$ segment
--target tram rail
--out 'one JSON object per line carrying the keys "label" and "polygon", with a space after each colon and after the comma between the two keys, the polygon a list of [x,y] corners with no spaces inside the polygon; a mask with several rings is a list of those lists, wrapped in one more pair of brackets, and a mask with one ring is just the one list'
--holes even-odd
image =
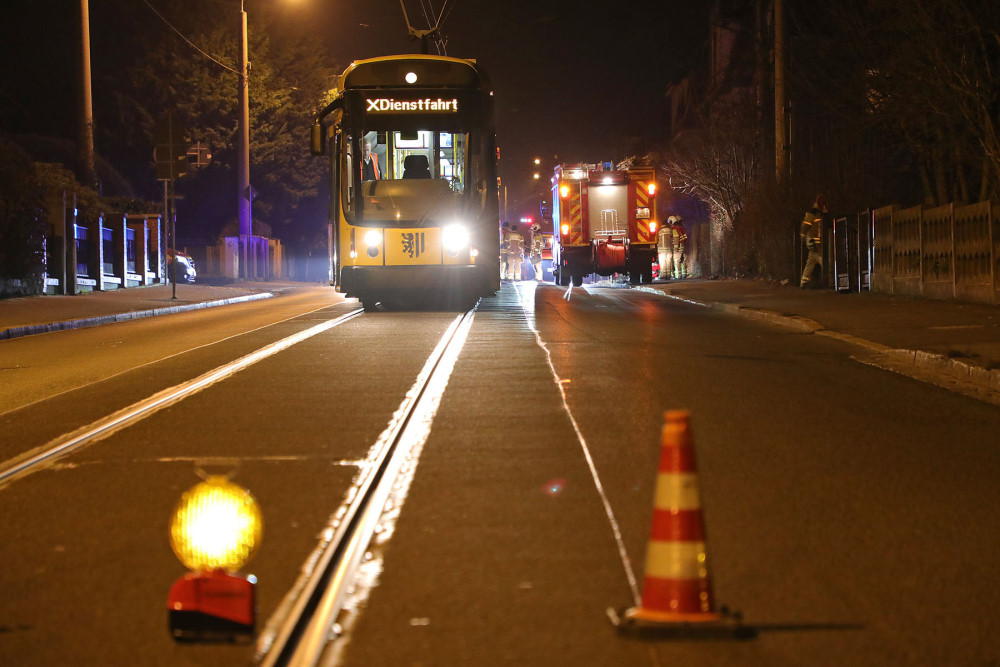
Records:
{"label": "tram rail", "polygon": [[166,389],[73,431],[58,437],[43,445],[0,464],[0,489],[18,479],[41,469],[57,460],[135,423],[283,350],[361,315],[365,311],[358,309],[265,346],[236,360],[207,372],[195,378]]}
{"label": "tram rail", "polygon": [[475,313],[474,308],[455,319],[440,340],[394,418],[372,448],[368,464],[359,476],[325,533],[326,538],[308,560],[302,575],[258,640],[254,663],[264,667],[317,665],[324,656],[336,632],[334,628],[358,569],[373,538],[381,515],[404,463],[414,449],[423,445],[429,429],[429,420],[422,417],[425,413],[432,416],[456,359],[463,345]]}

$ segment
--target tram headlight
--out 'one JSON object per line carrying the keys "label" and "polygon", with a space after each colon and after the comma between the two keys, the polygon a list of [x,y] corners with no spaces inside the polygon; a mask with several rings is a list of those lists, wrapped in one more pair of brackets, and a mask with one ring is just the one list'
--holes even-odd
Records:
{"label": "tram headlight", "polygon": [[443,228],[442,233],[442,240],[445,250],[454,255],[469,246],[470,240],[470,236],[468,231],[463,225],[457,224],[451,224]]}
{"label": "tram headlight", "polygon": [[364,239],[365,244],[367,247],[371,247],[380,246],[382,239],[382,234],[376,230],[372,229],[365,232]]}

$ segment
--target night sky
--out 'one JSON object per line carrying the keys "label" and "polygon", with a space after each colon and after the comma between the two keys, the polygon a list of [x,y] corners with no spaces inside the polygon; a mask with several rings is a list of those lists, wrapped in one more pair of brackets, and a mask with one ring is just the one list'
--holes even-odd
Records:
{"label": "night sky", "polygon": [[[533,157],[543,158],[542,183],[546,183],[554,162],[615,160],[648,150],[661,135],[666,84],[703,64],[708,31],[707,10],[688,0],[574,2],[454,0],[443,26],[449,56],[477,59],[491,77],[496,91],[498,134],[502,153],[501,174],[510,191],[511,208],[524,208],[538,198],[530,196]],[[4,63],[0,88],[0,131],[52,134],[75,140],[76,33],[80,3],[72,0],[7,0],[0,9],[0,55]],[[322,31],[325,46],[341,70],[353,59],[419,51],[419,43],[407,37],[399,0],[245,0],[251,26],[262,4]],[[114,35],[122,31],[169,31],[141,0],[90,0],[94,78],[101,76],[100,68],[126,66],[136,55],[123,51]],[[204,0],[218,6],[222,16],[231,3],[234,29],[238,30],[239,0]],[[418,1],[408,0],[407,9],[416,28],[427,27]],[[165,7],[166,0],[149,0],[154,7]]]}

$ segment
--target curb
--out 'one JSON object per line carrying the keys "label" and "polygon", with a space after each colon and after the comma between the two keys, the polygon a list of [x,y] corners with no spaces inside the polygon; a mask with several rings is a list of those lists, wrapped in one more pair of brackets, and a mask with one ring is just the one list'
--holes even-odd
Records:
{"label": "curb", "polygon": [[890,349],[885,352],[896,361],[915,366],[924,369],[943,373],[983,388],[995,391],[1000,391],[1000,370],[993,370],[971,365],[946,356],[918,350]]}
{"label": "curb", "polygon": [[720,303],[713,303],[708,306],[719,311],[752,320],[762,321],[810,333],[825,331],[824,327],[816,321],[804,317],[793,315],[785,315],[772,311],[749,308],[732,304]]}
{"label": "curb", "polygon": [[0,331],[0,340],[6,340],[26,336],[58,331],[84,328],[125,321],[133,320],[194,310],[252,301],[274,297],[274,292],[261,293],[203,302],[143,310],[131,311],[123,313],[51,323],[8,328]]}

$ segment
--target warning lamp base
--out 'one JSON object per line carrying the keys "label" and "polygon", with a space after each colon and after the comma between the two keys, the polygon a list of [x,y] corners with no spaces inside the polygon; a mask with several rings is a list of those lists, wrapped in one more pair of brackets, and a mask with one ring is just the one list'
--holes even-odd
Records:
{"label": "warning lamp base", "polygon": [[171,635],[177,642],[239,642],[252,640],[255,629],[256,606],[254,578],[221,571],[186,573],[176,580],[171,588],[168,599],[169,627]]}
{"label": "warning lamp base", "polygon": [[640,608],[634,608],[618,611],[609,607],[607,611],[610,620],[620,633],[645,638],[682,639],[751,639],[757,637],[757,629],[743,624],[741,615],[723,608],[721,613],[689,614],[667,614],[646,611]]}
{"label": "warning lamp base", "polygon": [[254,627],[236,623],[198,612],[169,611],[170,634],[177,643],[223,643],[246,644],[252,641],[254,633]]}

